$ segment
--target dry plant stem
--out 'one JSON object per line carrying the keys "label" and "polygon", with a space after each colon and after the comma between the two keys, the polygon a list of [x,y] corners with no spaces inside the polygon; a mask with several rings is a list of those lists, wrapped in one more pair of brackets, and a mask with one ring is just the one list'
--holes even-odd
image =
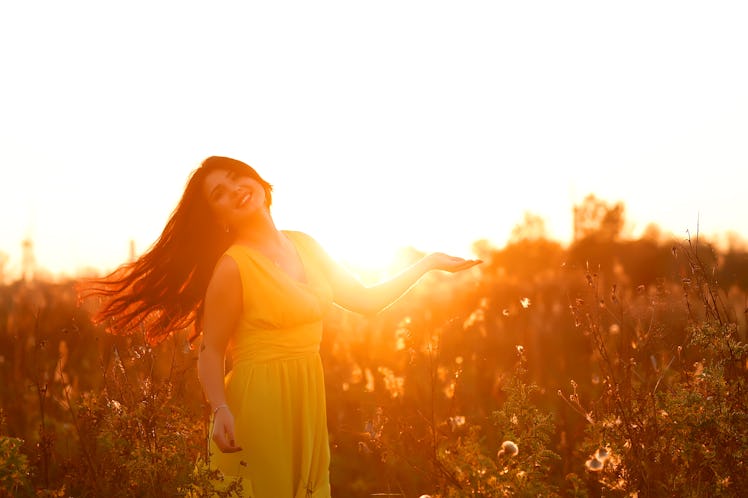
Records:
{"label": "dry plant stem", "polygon": [[430,426],[432,438],[432,456],[435,462],[438,462],[437,442],[435,416],[435,371],[433,365],[433,348],[431,343],[429,343],[428,348],[429,371],[430,375],[430,388],[431,392],[430,409]]}
{"label": "dry plant stem", "polygon": [[[689,249],[686,253],[691,271],[697,278],[697,286],[701,289],[701,296],[707,316],[711,316],[722,326],[729,314],[725,303],[715,295],[714,287],[714,283],[706,278],[705,265],[698,253],[699,239],[698,228],[695,246],[689,235],[688,242]],[[723,319],[723,313],[726,317]]]}
{"label": "dry plant stem", "polygon": [[430,416],[428,419],[419,412],[429,425],[432,438],[432,461],[437,470],[453,484],[459,489],[462,489],[460,482],[443,464],[438,457],[438,449],[437,428],[435,419],[436,387],[436,371],[434,367],[433,348],[432,342],[430,340],[427,348],[428,356],[428,360],[430,387]]}
{"label": "dry plant stem", "polygon": [[91,472],[92,479],[97,496],[100,493],[97,468],[86,444],[83,438],[81,429],[79,423],[79,419],[69,395],[69,384],[65,382],[65,378],[63,374],[61,361],[59,359],[57,365],[63,384],[63,391],[69,413],[70,413],[73,424],[85,461]]}
{"label": "dry plant stem", "polygon": [[[45,487],[49,489],[49,474],[50,458],[49,437],[46,427],[46,413],[45,408],[48,389],[47,383],[42,381],[39,376],[39,358],[38,360],[39,351],[44,345],[44,341],[42,344],[35,347],[35,355],[34,382],[36,390],[40,413],[39,440],[39,445],[41,456],[42,471]],[[37,311],[34,317],[34,337],[40,337],[39,312]]]}
{"label": "dry plant stem", "polygon": [[[595,316],[594,323],[591,318],[589,324],[596,347],[601,356],[608,372],[608,376],[611,381],[611,387],[613,391],[613,397],[619,413],[623,420],[626,433],[629,438],[633,440],[633,435],[631,432],[631,424],[630,415],[626,409],[620,394],[620,382],[616,376],[614,367],[601,333],[599,325],[599,316]],[[599,281],[595,277],[593,290],[595,303],[599,302],[600,298],[599,287]],[[623,306],[621,303],[620,308],[620,317],[617,317],[617,321],[622,330],[625,330],[623,319]],[[641,421],[637,420],[637,421],[641,427]]]}
{"label": "dry plant stem", "polygon": [[39,437],[40,441],[39,445],[41,457],[42,469],[42,473],[44,480],[45,488],[49,488],[49,466],[50,458],[48,444],[47,442],[48,438],[46,426],[46,418],[45,409],[46,395],[48,388],[46,383],[42,384],[40,380],[36,378],[35,382],[36,391],[39,405],[40,415]]}

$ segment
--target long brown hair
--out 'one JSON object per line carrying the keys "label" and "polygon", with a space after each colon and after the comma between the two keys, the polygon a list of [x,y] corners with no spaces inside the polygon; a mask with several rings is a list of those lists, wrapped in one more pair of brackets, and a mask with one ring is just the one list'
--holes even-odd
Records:
{"label": "long brown hair", "polygon": [[105,323],[107,331],[116,334],[128,334],[143,326],[148,343],[158,344],[172,332],[195,326],[190,340],[197,338],[202,331],[202,317],[205,292],[216,262],[230,245],[233,236],[213,216],[202,189],[205,176],[214,170],[228,170],[242,176],[248,176],[259,182],[265,190],[266,206],[270,207],[272,200],[272,186],[247,164],[229,157],[211,156],[203,161],[200,167],[191,173],[181,199],[169,219],[158,240],[137,260],[124,264],[105,277],[82,282],[79,288],[81,299],[99,297],[101,302],[93,317],[94,323]]}

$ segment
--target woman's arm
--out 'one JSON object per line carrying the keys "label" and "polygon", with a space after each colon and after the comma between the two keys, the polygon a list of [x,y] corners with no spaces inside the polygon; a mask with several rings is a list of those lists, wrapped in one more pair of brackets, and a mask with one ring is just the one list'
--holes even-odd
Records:
{"label": "woman's arm", "polygon": [[224,384],[224,363],[226,347],[235,328],[242,309],[242,294],[241,281],[237,264],[231,257],[223,256],[218,262],[207,288],[204,307],[204,331],[198,359],[198,376],[214,417],[213,439],[222,452],[233,452],[242,450],[234,442],[234,418],[226,403]]}
{"label": "woman's arm", "polygon": [[342,266],[329,257],[319,244],[314,242],[318,254],[333,290],[335,302],[346,309],[363,314],[374,314],[389,306],[406,292],[426,273],[433,270],[441,270],[451,272],[461,271],[481,263],[481,260],[469,260],[440,253],[433,253],[424,257],[394,277],[388,280],[370,287],[365,286]]}

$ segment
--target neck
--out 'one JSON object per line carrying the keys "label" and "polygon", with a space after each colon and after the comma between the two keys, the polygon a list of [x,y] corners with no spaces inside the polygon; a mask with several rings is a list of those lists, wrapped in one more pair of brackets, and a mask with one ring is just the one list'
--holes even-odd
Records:
{"label": "neck", "polygon": [[251,223],[248,223],[239,228],[234,239],[234,243],[255,246],[265,246],[269,244],[275,244],[281,239],[282,235],[280,231],[276,228],[274,221],[268,211],[265,215],[259,217]]}

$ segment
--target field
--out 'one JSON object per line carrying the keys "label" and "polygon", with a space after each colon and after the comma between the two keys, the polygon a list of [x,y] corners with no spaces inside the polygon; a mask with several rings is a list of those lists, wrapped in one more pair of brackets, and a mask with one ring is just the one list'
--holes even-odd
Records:
{"label": "field", "polygon": [[[327,318],[321,351],[325,368],[334,496],[451,497],[548,496],[742,496],[748,489],[748,415],[746,321],[748,310],[748,252],[739,246],[720,250],[696,235],[677,239],[652,232],[636,240],[620,237],[620,223],[604,215],[585,227],[567,248],[532,231],[532,223],[519,227],[503,249],[475,243],[484,264],[460,275],[428,274],[410,293],[377,316],[366,318],[335,308]],[[78,303],[74,282],[18,281],[0,286],[0,496],[188,496],[232,495],[232,482],[217,483],[204,464],[209,416],[196,376],[196,349],[182,333],[151,349],[140,335],[112,336],[90,322],[90,303]]]}

